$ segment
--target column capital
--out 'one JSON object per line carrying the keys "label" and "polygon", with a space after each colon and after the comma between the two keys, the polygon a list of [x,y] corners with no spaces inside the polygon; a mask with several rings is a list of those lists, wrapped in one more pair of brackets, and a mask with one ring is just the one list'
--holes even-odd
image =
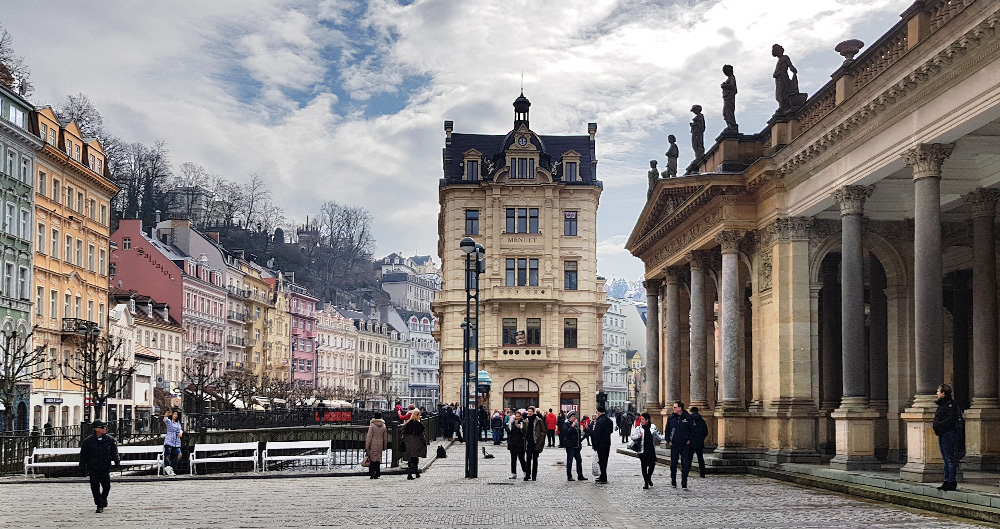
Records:
{"label": "column capital", "polygon": [[642,282],[643,287],[646,289],[647,297],[652,294],[653,296],[657,296],[660,288],[662,284],[662,280],[658,279],[648,279]]}
{"label": "column capital", "polygon": [[856,214],[861,216],[864,211],[864,203],[873,194],[874,186],[856,186],[852,185],[843,187],[834,192],[833,198],[840,206],[841,216]]}
{"label": "column capital", "polygon": [[906,164],[912,168],[914,180],[931,177],[938,178],[941,176],[941,167],[943,163],[952,153],[955,147],[955,143],[945,144],[933,143],[935,144],[920,144],[904,152],[902,155]]}
{"label": "column capital", "polygon": [[663,280],[664,286],[668,285],[677,284],[681,282],[683,270],[677,267],[669,267],[664,270],[664,278]]}
{"label": "column capital", "polygon": [[1000,190],[989,188],[977,188],[977,189],[962,196],[963,200],[973,208],[973,217],[995,217],[998,200],[1000,200]]}
{"label": "column capital", "polygon": [[723,254],[730,253],[736,253],[739,249],[739,241],[744,237],[745,232],[741,230],[727,230],[719,233],[716,237],[716,241],[721,245]]}
{"label": "column capital", "polygon": [[686,257],[690,264],[691,269],[707,269],[711,266],[712,260],[712,256],[711,252],[705,251],[691,251],[686,254]]}

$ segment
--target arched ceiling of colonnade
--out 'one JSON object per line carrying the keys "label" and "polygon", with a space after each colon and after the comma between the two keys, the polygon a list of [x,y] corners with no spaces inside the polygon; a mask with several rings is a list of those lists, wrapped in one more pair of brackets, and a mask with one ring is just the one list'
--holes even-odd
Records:
{"label": "arched ceiling of colonnade", "polygon": [[[957,222],[967,220],[971,215],[971,209],[960,197],[978,187],[1000,188],[1000,120],[995,120],[955,140],[956,147],[952,155],[943,165],[941,186],[942,206],[942,220],[946,222]],[[875,190],[865,204],[865,217],[877,220],[900,220],[913,218],[914,202],[912,171],[900,161],[893,166],[900,166],[875,183]],[[839,206],[830,199],[831,205],[816,216],[820,218],[840,219]]]}

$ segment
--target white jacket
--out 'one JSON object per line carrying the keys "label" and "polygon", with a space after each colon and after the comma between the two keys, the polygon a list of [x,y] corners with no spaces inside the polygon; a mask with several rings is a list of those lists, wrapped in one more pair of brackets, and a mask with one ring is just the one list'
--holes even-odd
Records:
{"label": "white jacket", "polygon": [[[643,443],[645,428],[640,426],[633,428],[630,438],[634,441],[636,441],[635,452],[641,454],[643,451]],[[664,436],[658,430],[654,424],[650,424],[650,432],[655,443],[658,444],[664,440]]]}

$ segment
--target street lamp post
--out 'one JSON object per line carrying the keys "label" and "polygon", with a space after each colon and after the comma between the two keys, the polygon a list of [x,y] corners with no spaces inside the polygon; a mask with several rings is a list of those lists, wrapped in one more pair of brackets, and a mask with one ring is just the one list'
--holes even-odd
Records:
{"label": "street lamp post", "polygon": [[[460,243],[461,250],[466,254],[465,266],[466,316],[463,326],[463,350],[464,354],[462,396],[464,409],[463,416],[465,423],[464,430],[466,445],[466,478],[478,478],[478,445],[479,433],[477,424],[478,416],[478,385],[479,357],[478,334],[479,298],[479,275],[485,271],[485,248],[467,236]],[[470,367],[470,350],[473,346],[475,350],[475,365]],[[471,301],[475,301],[473,313]],[[474,319],[469,318],[474,313]]]}

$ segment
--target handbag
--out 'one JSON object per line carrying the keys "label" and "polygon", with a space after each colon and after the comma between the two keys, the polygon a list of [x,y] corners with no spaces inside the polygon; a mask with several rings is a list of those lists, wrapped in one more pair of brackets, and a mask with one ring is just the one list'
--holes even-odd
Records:
{"label": "handbag", "polygon": [[598,457],[596,454],[592,456],[592,472],[593,476],[598,477],[601,475],[601,471]]}
{"label": "handbag", "polygon": [[639,447],[639,440],[633,440],[627,445],[627,449],[632,451],[636,451]]}
{"label": "handbag", "polygon": [[361,463],[362,468],[363,467],[370,467],[371,462],[369,456],[366,455],[363,459]]}

